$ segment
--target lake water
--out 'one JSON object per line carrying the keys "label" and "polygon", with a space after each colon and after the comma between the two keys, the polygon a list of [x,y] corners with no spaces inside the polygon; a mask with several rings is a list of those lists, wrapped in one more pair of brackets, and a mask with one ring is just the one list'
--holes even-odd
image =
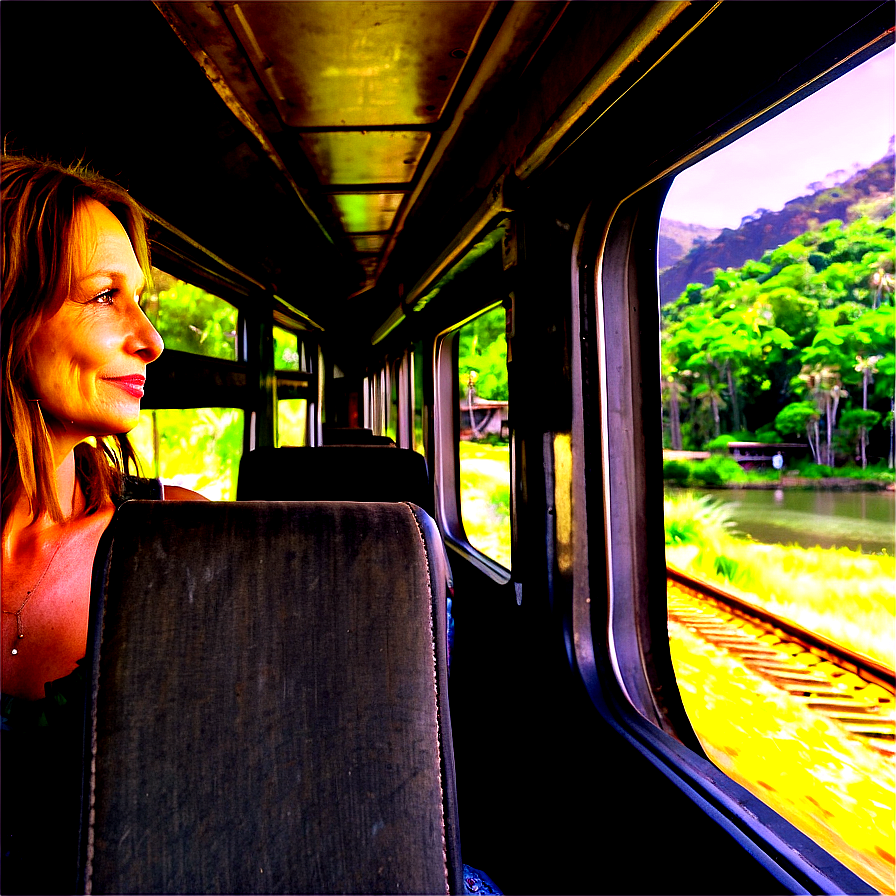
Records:
{"label": "lake water", "polygon": [[736,489],[714,489],[710,490],[687,490],[697,495],[707,494],[730,505],[736,530],[762,543],[795,544],[806,547],[847,547],[869,553],[878,553],[884,550],[892,556],[896,539],[896,495],[892,492],[852,492],[817,489],[809,490],[790,489],[772,490]]}

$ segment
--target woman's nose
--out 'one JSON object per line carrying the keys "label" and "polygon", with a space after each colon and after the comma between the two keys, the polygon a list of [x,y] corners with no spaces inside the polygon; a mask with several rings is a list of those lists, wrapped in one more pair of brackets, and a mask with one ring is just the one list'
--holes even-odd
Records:
{"label": "woman's nose", "polygon": [[138,355],[147,364],[157,359],[164,349],[164,344],[161,336],[153,326],[140,307],[135,304],[132,319],[132,332],[129,338],[130,342],[129,349],[132,353]]}

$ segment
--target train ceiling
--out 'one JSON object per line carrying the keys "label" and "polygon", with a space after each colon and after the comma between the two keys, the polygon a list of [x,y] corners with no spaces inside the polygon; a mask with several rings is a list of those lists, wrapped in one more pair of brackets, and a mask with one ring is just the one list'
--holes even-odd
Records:
{"label": "train ceiling", "polygon": [[[554,0],[468,0],[245,2],[81,1],[0,3],[3,140],[7,150],[69,162],[79,159],[125,186],[150,212],[154,258],[167,270],[222,294],[248,312],[266,315],[271,302],[299,327],[308,316],[348,344],[366,346],[426,304],[434,283],[464,251],[468,240],[491,220],[502,220],[509,192],[546,162],[552,147],[579,126],[597,96],[608,107],[649,67],[655,41],[675,42],[705,14],[684,0],[667,3],[577,3]],[[85,47],[94,62],[74,62],[72,47]]]}
{"label": "train ceiling", "polygon": [[[69,162],[80,159],[127,187],[150,211],[155,258],[170,272],[216,289],[249,313],[269,314],[272,293],[310,318],[359,351],[403,320],[421,320],[440,303],[426,304],[434,285],[489,223],[539,196],[576,203],[612,169],[616,180],[636,187],[700,143],[702,130],[726,114],[731,128],[763,111],[760,80],[776,93],[782,78],[799,91],[812,48],[857,27],[867,34],[869,54],[883,26],[892,27],[891,3],[826,3],[826,17],[804,20],[802,3],[780,4],[801,27],[768,32],[755,4],[616,2],[417,0],[402,3],[367,0],[104,2],[0,2],[2,129],[5,149]],[[674,85],[693,81],[694,60],[714,57],[721,34],[738,34],[745,47],[758,34],[769,51],[749,66],[701,83],[697,104]],[[613,129],[629,134],[625,157],[613,156]],[[575,190],[567,190],[561,178],[575,176]]]}
{"label": "train ceiling", "polygon": [[155,4],[234,114],[255,136],[269,158],[281,171],[329,240],[356,260],[363,274],[355,293],[374,287],[427,181],[452,138],[452,120],[473,102],[481,86],[474,77],[489,49],[488,44],[510,4],[432,0],[425,2],[182,2],[159,2]]}

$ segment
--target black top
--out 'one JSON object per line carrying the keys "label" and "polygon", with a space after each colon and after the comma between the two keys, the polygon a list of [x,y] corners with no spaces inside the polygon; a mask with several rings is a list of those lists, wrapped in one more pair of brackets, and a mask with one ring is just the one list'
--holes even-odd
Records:
{"label": "black top", "polygon": [[[81,660],[72,674],[45,685],[45,698],[34,701],[3,694],[0,700],[2,711],[2,750],[0,754],[0,835],[2,839],[2,856],[0,860],[0,890],[3,894],[26,893],[54,894],[75,892],[77,880],[86,687],[86,677]],[[120,496],[113,500],[117,507],[131,499],[162,499],[162,489],[160,481],[126,476]]]}

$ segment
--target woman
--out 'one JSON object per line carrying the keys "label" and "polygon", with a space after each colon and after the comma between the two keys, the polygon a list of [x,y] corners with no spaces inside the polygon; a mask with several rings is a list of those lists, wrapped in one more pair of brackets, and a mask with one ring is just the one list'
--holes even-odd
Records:
{"label": "woman", "polygon": [[[75,886],[84,687],[79,664],[85,653],[92,567],[97,544],[117,505],[131,495],[161,497],[148,481],[125,476],[135,457],[125,434],[137,424],[147,365],[159,357],[164,345],[138,304],[151,274],[144,221],[139,207],[122,188],[90,172],[22,158],[2,159],[3,254],[2,259],[2,654],[3,727],[2,762],[2,892],[68,892]],[[187,489],[166,487],[165,499],[205,500]]]}

